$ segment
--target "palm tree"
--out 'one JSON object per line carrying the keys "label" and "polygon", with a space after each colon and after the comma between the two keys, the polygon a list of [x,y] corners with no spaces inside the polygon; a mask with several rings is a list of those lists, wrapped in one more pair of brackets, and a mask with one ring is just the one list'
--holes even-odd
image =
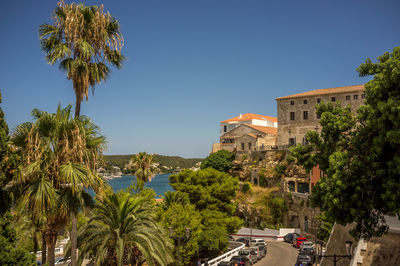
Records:
{"label": "palm tree", "polygon": [[80,116],[80,105],[84,98],[88,99],[88,92],[90,86],[94,93],[94,86],[106,80],[110,72],[107,63],[121,69],[124,57],[121,53],[121,49],[123,45],[123,38],[120,31],[119,22],[108,12],[104,12],[103,6],[86,6],[82,4],[65,4],[64,1],[60,1],[53,14],[54,24],[42,24],[39,29],[42,50],[46,53],[46,59],[49,64],[53,64],[60,60],[60,69],[66,71],[67,78],[72,81],[76,97],[75,116]]}
{"label": "palm tree", "polygon": [[45,238],[48,251],[48,261],[50,265],[54,265],[54,250],[58,232],[65,227],[70,214],[77,211],[78,206],[83,206],[75,202],[87,202],[90,197],[81,187],[92,188],[98,192],[105,186],[104,180],[95,173],[96,163],[96,152],[104,146],[104,137],[98,135],[97,128],[86,117],[72,118],[70,105],[62,110],[59,105],[57,112],[53,114],[37,110],[33,110],[32,114],[35,120],[33,123],[25,123],[17,127],[12,136],[12,143],[21,150],[24,155],[25,165],[22,176],[17,181],[17,185],[21,186],[23,190],[17,204],[25,213],[29,213],[33,217],[42,217],[45,221]]}
{"label": "palm tree", "polygon": [[151,181],[151,179],[155,176],[154,171],[152,167],[153,157],[151,154],[147,154],[146,152],[140,152],[139,154],[135,154],[132,158],[130,163],[129,164],[134,168],[135,172],[135,177],[136,177],[139,189],[143,189],[144,183],[147,182]]}
{"label": "palm tree", "polygon": [[121,191],[116,194],[112,192],[107,194],[103,199],[97,202],[93,210],[93,215],[87,224],[79,229],[78,239],[80,253],[79,256],[79,263],[81,263],[84,257],[93,253],[93,259],[96,265],[118,265],[128,264],[137,265],[146,261],[148,265],[153,265],[158,264],[162,266],[172,262],[171,243],[163,229],[157,223],[155,219],[156,212],[154,203],[149,199],[138,194],[132,194]]}
{"label": "palm tree", "polygon": [[[39,29],[42,50],[46,53],[46,59],[48,63],[52,65],[60,60],[60,69],[66,72],[68,79],[72,81],[76,98],[75,113],[75,117],[79,117],[81,103],[85,97],[88,101],[88,96],[89,86],[94,94],[95,85],[106,80],[110,72],[107,63],[120,69],[125,58],[121,53],[121,49],[123,45],[123,39],[120,29],[119,22],[108,12],[104,12],[104,6],[86,6],[82,4],[66,4],[61,0],[58,5],[53,14],[54,24],[42,24]],[[76,260],[76,229],[77,221],[76,214],[72,212],[72,226],[71,235],[72,247],[71,260],[73,266]]]}
{"label": "palm tree", "polygon": [[184,206],[185,205],[189,204],[189,198],[187,194],[183,192],[179,191],[174,191],[176,192],[170,191],[168,191],[164,193],[164,199],[162,204],[162,208],[165,210],[167,210],[173,204],[180,204]]}

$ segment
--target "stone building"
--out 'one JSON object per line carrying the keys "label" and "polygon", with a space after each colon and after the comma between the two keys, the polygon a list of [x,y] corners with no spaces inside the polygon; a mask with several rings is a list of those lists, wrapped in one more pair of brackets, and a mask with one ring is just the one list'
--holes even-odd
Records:
{"label": "stone building", "polygon": [[313,90],[305,92],[282,97],[276,98],[277,103],[278,125],[278,131],[277,146],[288,146],[298,144],[305,144],[304,135],[311,130],[316,131],[320,130],[319,119],[316,113],[316,105],[322,101],[340,102],[342,105],[346,105],[350,104],[355,111],[363,102],[365,97],[364,89],[364,85],[354,85],[356,86],[351,86]]}
{"label": "stone building", "polygon": [[253,125],[249,124],[242,124],[235,128],[224,134],[220,138],[220,149],[231,151],[250,151],[266,149],[268,147],[276,145],[277,128],[273,127],[269,127]]}
{"label": "stone building", "polygon": [[[316,105],[322,101],[327,102],[327,101],[336,102],[345,105],[351,105],[354,112],[363,103],[365,96],[364,89],[364,85],[351,86],[323,89],[319,89],[291,95],[277,98],[278,127],[277,146],[283,148],[298,144],[306,144],[305,135],[310,130],[318,132],[320,129],[319,118],[316,113]],[[317,165],[309,173],[303,176],[287,176],[285,179],[285,190],[291,192],[310,193],[315,185],[323,174]]]}
{"label": "stone building", "polygon": [[276,128],[278,127],[277,122],[277,118],[275,117],[249,113],[245,113],[247,114],[241,114],[238,116],[220,122],[220,136],[221,136],[233,129],[243,124],[248,124],[257,126],[272,127]]}

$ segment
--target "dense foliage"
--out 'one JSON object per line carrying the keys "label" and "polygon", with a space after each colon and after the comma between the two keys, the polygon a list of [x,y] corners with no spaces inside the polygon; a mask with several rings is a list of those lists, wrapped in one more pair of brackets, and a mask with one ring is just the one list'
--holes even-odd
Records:
{"label": "dense foliage", "polygon": [[[228,235],[237,231],[242,226],[242,221],[237,217],[233,215],[236,209],[236,205],[233,201],[236,195],[238,188],[238,180],[225,173],[211,168],[198,171],[184,170],[178,174],[170,176],[170,184],[177,192],[169,192],[165,194],[165,199],[160,209],[161,215],[161,220],[167,228],[172,226],[179,235],[183,236],[185,228],[190,228],[191,232],[190,237],[187,241],[181,248],[180,253],[185,263],[192,262],[197,258],[214,257],[227,249],[228,245]],[[177,255],[177,246],[174,253]]]}
{"label": "dense foliage", "polygon": [[17,242],[15,230],[12,228],[11,224],[12,220],[12,216],[8,213],[7,213],[0,217],[0,265],[10,266],[15,265],[19,265],[23,266],[28,265],[35,265],[35,255],[30,253],[23,249],[15,247]]}
{"label": "dense foliage", "polygon": [[113,265],[125,265],[127,264],[140,265],[145,262],[149,265],[167,265],[172,262],[169,239],[165,232],[158,224],[155,219],[156,212],[154,203],[154,199],[150,199],[139,194],[131,194],[127,192],[120,191],[117,195],[110,191],[106,196],[96,203],[89,222],[80,228],[78,239],[80,254],[79,261],[82,261],[85,256],[92,255],[95,262],[100,264]]}
{"label": "dense foliage", "polygon": [[224,150],[219,151],[211,154],[207,157],[204,160],[201,165],[201,169],[212,168],[222,172],[228,172],[232,167],[232,163],[235,158],[235,153]]}
{"label": "dense foliage", "polygon": [[217,170],[210,168],[198,171],[194,171],[186,169],[177,174],[170,176],[170,184],[175,190],[187,193],[189,197],[190,203],[195,205],[197,210],[202,210],[206,209],[213,210],[218,210],[231,215],[236,211],[236,204],[232,201],[235,197],[237,191],[239,187],[238,184],[238,179],[233,177],[226,173],[217,171]]}
{"label": "dense foliage", "polygon": [[357,115],[353,115],[350,109],[328,103],[321,103],[316,111],[321,115],[321,122],[322,127],[321,136],[312,131],[307,134],[307,138],[311,145],[307,146],[297,146],[292,151],[298,162],[307,168],[319,164],[320,168],[325,174],[317,184],[312,197],[312,204],[321,208],[327,219],[343,224],[355,222],[357,226],[351,231],[355,236],[368,238],[372,236],[380,236],[387,230],[387,226],[384,215],[399,216],[400,210],[400,149],[400,47],[396,47],[391,53],[386,53],[378,58],[378,62],[374,63],[369,59],[357,69],[361,76],[373,75],[373,79],[365,84],[366,103],[358,109]]}

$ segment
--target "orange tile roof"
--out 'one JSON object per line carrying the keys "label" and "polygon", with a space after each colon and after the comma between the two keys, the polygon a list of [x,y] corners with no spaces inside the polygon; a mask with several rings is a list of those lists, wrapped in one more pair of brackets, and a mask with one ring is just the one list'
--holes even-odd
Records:
{"label": "orange tile roof", "polygon": [[259,126],[247,124],[243,124],[246,126],[250,127],[266,134],[277,135],[277,128],[271,127]]}
{"label": "orange tile roof", "polygon": [[237,121],[248,121],[253,119],[264,120],[268,120],[272,122],[277,122],[277,118],[275,117],[268,116],[256,114],[248,113],[241,115],[241,117],[239,116],[237,116],[233,118],[222,121],[220,123],[234,122]]}
{"label": "orange tile roof", "polygon": [[321,95],[332,94],[336,94],[352,92],[363,90],[364,90],[364,86],[363,84],[361,85],[348,86],[342,87],[330,88],[313,90],[296,94],[276,98],[276,100],[286,99],[303,97]]}

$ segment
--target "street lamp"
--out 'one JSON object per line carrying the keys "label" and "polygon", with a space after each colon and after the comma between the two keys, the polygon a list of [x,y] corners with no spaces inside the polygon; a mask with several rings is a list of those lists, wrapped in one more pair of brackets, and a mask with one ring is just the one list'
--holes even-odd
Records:
{"label": "street lamp", "polygon": [[169,237],[178,241],[178,266],[180,265],[180,241],[183,240],[185,241],[189,239],[190,235],[190,228],[185,228],[185,236],[181,236],[173,235],[173,228],[171,227],[169,227]]}
{"label": "street lamp", "polygon": [[351,259],[352,247],[352,241],[348,240],[349,241],[345,241],[345,243],[346,251],[347,255],[339,255],[335,254],[331,255],[322,255],[322,241],[317,241],[316,244],[319,245],[320,249],[319,247],[320,254],[318,255],[320,260],[322,259],[320,258],[326,258],[331,260],[334,264],[334,266],[336,266],[336,264],[340,259],[345,258]]}

